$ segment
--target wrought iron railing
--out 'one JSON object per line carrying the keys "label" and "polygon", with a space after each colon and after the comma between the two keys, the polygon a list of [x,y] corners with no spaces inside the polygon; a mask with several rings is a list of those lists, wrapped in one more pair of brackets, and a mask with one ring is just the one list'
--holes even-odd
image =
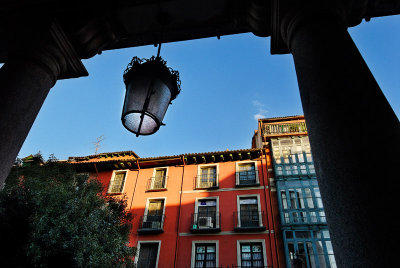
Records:
{"label": "wrought iron railing", "polygon": [[265,226],[263,220],[264,216],[264,212],[263,211],[251,210],[248,210],[244,211],[234,212],[234,218],[235,228],[258,228],[263,227]]}
{"label": "wrought iron railing", "polygon": [[213,188],[218,187],[218,175],[216,174],[204,174],[196,176],[195,181],[195,187],[196,189],[200,189]]}
{"label": "wrought iron railing", "polygon": [[250,171],[244,171],[236,172],[238,179],[238,185],[253,185],[257,183],[256,176],[256,171],[252,170]]}
{"label": "wrought iron railing", "polygon": [[164,213],[160,215],[145,215],[141,216],[139,225],[139,229],[154,230],[158,230],[163,229],[163,224],[165,217]]}
{"label": "wrought iron railing", "polygon": [[257,266],[253,265],[249,266],[237,266],[233,265],[230,267],[235,268],[273,268],[273,266]]}
{"label": "wrought iron railing", "polygon": [[221,217],[221,213],[213,212],[202,212],[198,213],[193,213],[192,216],[191,228],[193,231],[200,230],[207,231],[205,230],[220,228],[221,223],[220,221]]}
{"label": "wrought iron railing", "polygon": [[152,177],[148,180],[147,185],[147,190],[159,190],[166,189],[166,182],[168,177],[166,176],[159,176],[155,177]]}
{"label": "wrought iron railing", "polygon": [[275,135],[282,134],[299,133],[303,133],[307,132],[307,127],[305,122],[298,122],[294,123],[276,124],[267,124],[263,125],[263,135]]}

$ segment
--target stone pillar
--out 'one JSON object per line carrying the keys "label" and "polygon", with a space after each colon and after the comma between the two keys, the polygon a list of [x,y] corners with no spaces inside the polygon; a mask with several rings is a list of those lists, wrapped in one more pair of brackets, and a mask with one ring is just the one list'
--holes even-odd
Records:
{"label": "stone pillar", "polygon": [[281,36],[293,56],[303,108],[305,116],[318,179],[338,267],[393,267],[398,265],[397,245],[400,242],[396,217],[399,210],[400,126],[397,118],[347,31],[346,15],[338,9],[327,9],[304,7],[287,13],[280,26]]}
{"label": "stone pillar", "polygon": [[53,25],[50,29],[48,34],[44,35],[40,43],[32,44],[32,47],[18,51],[7,60],[0,70],[0,179],[0,190],[6,178],[45,99],[49,91],[54,85],[59,78],[77,77],[88,74],[79,59],[75,54],[62,31],[57,25]]}

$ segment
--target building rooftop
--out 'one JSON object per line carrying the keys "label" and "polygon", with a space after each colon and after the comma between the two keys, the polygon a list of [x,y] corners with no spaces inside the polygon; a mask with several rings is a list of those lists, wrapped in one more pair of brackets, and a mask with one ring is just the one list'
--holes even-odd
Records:
{"label": "building rooftop", "polygon": [[197,164],[210,163],[245,160],[258,158],[262,153],[262,149],[243,149],[239,150],[232,150],[197,153],[191,153],[167,156],[161,156],[141,158],[135,153],[133,151],[117,152],[112,152],[95,155],[76,157],[68,157],[68,163],[75,165],[79,171],[103,170],[124,169],[133,169],[148,168],[156,166],[180,165]]}

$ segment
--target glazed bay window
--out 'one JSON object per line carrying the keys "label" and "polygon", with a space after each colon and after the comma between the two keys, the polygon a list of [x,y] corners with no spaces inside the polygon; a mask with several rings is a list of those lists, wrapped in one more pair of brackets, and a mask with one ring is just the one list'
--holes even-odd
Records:
{"label": "glazed bay window", "polygon": [[258,175],[256,163],[258,162],[250,162],[240,163],[236,163],[236,186],[246,186],[255,185],[259,184],[259,180]]}
{"label": "glazed bay window", "polygon": [[216,244],[214,243],[208,243],[204,244],[195,244],[195,248],[194,265],[195,268],[207,268],[207,267],[211,268],[217,267],[217,258],[216,250],[217,252]]}
{"label": "glazed bay window", "polygon": [[281,214],[281,219],[283,224],[308,224],[325,223],[326,219],[320,193],[316,179],[310,180],[300,180],[282,181],[278,181],[278,191],[279,193],[278,198],[280,202]]}
{"label": "glazed bay window", "polygon": [[106,193],[113,194],[122,193],[123,191],[124,186],[127,172],[125,171],[117,171],[119,172],[114,172],[114,173],[111,180],[109,185],[108,192]]}
{"label": "glazed bay window", "polygon": [[150,178],[148,182],[147,189],[148,191],[155,190],[162,190],[166,189],[167,173],[167,168],[156,168],[154,172],[153,177]]}
{"label": "glazed bay window", "polygon": [[262,243],[241,243],[240,246],[240,255],[241,267],[264,267],[263,248]]}
{"label": "glazed bay window", "polygon": [[200,166],[199,169],[199,174],[196,178],[196,189],[214,188],[218,187],[218,180],[217,167],[218,166],[215,165],[211,166]]}

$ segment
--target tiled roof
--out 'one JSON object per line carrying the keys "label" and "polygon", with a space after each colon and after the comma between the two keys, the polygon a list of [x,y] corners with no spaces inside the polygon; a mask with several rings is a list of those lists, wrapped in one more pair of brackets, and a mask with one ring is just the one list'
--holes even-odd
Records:
{"label": "tiled roof", "polygon": [[140,157],[134,152],[132,151],[121,151],[119,152],[112,152],[102,153],[95,155],[84,156],[74,157],[69,157],[67,161],[72,162],[84,161],[89,162],[106,161],[111,160],[108,158],[111,158],[115,160],[119,159],[123,160],[124,159],[132,159],[130,158],[136,159]]}
{"label": "tiled roof", "polygon": [[[167,156],[162,156],[142,158],[138,158],[130,156],[120,157],[122,156],[107,157],[103,157],[95,158],[94,156],[84,157],[70,157],[68,161],[69,163],[77,165],[98,164],[102,164],[110,166],[120,166],[122,162],[126,164],[121,166],[126,166],[127,163],[129,167],[138,166],[151,165],[162,162],[177,162],[183,163],[183,161],[187,164],[197,163],[197,161],[215,162],[226,161],[232,161],[236,160],[253,158],[258,157],[261,152],[261,149],[241,149],[239,150],[231,150],[210,152],[196,153],[190,153],[177,155]],[[102,155],[114,155],[117,153],[106,153]]]}

